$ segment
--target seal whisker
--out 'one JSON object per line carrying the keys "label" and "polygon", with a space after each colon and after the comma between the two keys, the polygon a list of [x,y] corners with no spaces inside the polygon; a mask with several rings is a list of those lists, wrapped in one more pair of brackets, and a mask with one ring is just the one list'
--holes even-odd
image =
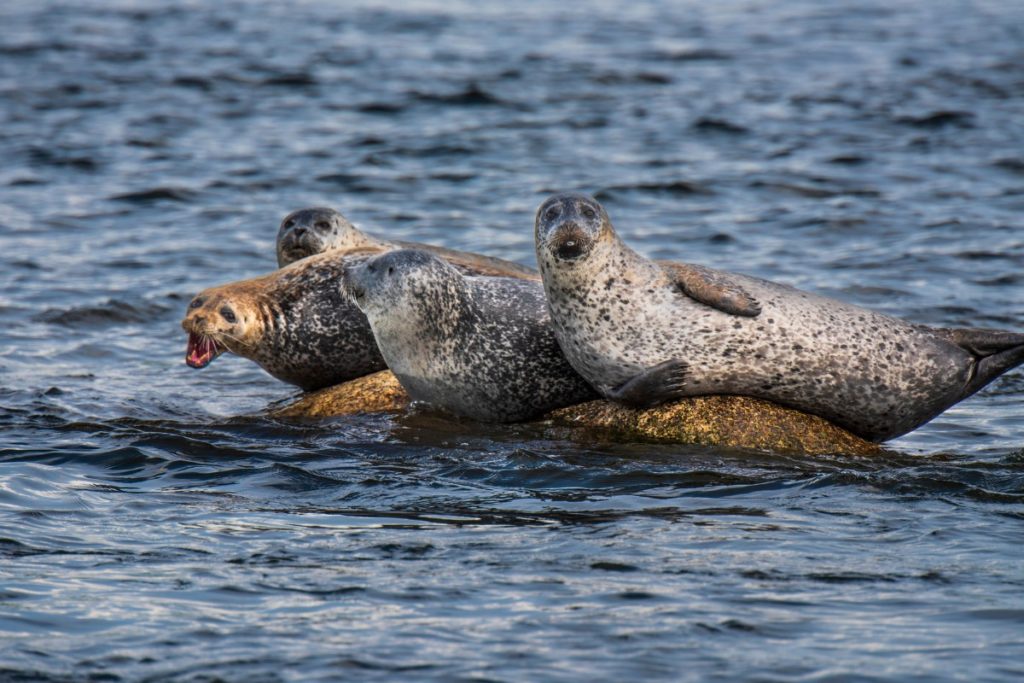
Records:
{"label": "seal whisker", "polygon": [[245,342],[236,336],[230,334],[226,332],[219,332],[218,335],[223,338],[231,340],[243,348],[252,348],[252,345]]}

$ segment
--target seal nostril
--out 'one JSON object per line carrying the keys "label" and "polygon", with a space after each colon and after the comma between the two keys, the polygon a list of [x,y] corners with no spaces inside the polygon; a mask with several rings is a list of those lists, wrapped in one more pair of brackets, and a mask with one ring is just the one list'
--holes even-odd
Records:
{"label": "seal nostril", "polygon": [[558,243],[555,250],[558,257],[562,259],[569,260],[575,259],[579,257],[583,254],[583,245],[581,240],[570,238]]}
{"label": "seal nostril", "polygon": [[301,226],[294,229],[293,233],[296,238],[302,237],[308,230],[304,227]]}

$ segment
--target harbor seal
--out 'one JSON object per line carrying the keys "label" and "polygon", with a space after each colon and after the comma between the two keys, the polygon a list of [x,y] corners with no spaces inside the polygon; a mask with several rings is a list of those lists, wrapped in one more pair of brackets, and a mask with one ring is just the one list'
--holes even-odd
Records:
{"label": "harbor seal", "polygon": [[448,261],[471,268],[475,274],[540,279],[536,269],[513,262],[483,255],[415,242],[385,240],[361,231],[339,212],[326,206],[296,210],[283,219],[278,232],[276,248],[279,268],[295,261],[315,254],[336,250],[343,252],[364,249],[383,251],[400,248],[421,249],[435,254]]}
{"label": "harbor seal", "polygon": [[347,268],[343,286],[368,319],[381,352],[388,365],[413,400],[428,403],[452,413],[485,422],[513,422],[533,418],[551,410],[598,397],[591,387],[575,372],[564,357],[553,334],[541,283],[532,280],[466,276],[438,257],[423,250],[395,250]]}
{"label": "harbor seal", "polygon": [[681,263],[652,261],[637,254],[619,239],[604,208],[593,198],[577,194],[557,194],[541,204],[535,219],[535,245],[555,333],[571,365],[606,398],[630,405],[648,406],[683,397],[710,394],[737,394],[766,399],[825,418],[866,439],[879,442],[911,431],[1024,361],[1024,334],[996,330],[931,328],[757,278]]}
{"label": "harbor seal", "polygon": [[384,369],[385,363],[375,344],[367,320],[338,287],[344,268],[376,254],[376,250],[362,250],[342,254],[333,252],[308,258],[264,276],[205,289],[192,299],[181,326],[189,333],[186,362],[192,368],[204,368],[225,350],[252,360],[275,378],[308,391],[324,387]]}

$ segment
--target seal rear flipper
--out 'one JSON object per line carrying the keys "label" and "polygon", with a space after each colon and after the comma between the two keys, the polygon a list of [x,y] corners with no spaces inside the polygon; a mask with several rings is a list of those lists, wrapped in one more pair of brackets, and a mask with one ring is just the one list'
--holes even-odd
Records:
{"label": "seal rear flipper", "polygon": [[984,358],[1005,352],[1024,345],[1024,334],[995,329],[979,328],[930,328],[935,332],[947,340],[979,358]]}
{"label": "seal rear flipper", "polygon": [[976,359],[975,366],[970,379],[963,393],[963,398],[970,396],[984,387],[1002,374],[1024,363],[1024,341],[1020,344]]}
{"label": "seal rear flipper", "polygon": [[608,399],[636,408],[649,408],[667,402],[683,398],[686,394],[686,382],[689,372],[688,363],[674,359],[670,359],[651,367],[619,386],[604,392]]}
{"label": "seal rear flipper", "polygon": [[747,317],[756,317],[761,311],[760,303],[740,285],[729,280],[728,275],[698,265],[669,262],[658,262],[665,270],[668,276],[673,279],[685,295],[703,304],[732,315]]}
{"label": "seal rear flipper", "polygon": [[974,365],[969,379],[961,398],[966,398],[981,389],[1002,374],[1024,363],[1024,334],[1000,330],[980,328],[927,328],[932,332],[974,356]]}

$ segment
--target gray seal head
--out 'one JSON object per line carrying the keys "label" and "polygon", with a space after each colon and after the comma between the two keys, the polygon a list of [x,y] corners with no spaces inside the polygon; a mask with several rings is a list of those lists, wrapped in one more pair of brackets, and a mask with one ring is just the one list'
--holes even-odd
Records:
{"label": "gray seal head", "polygon": [[289,214],[282,220],[277,237],[277,254],[278,266],[282,267],[300,259],[331,250],[350,250],[385,246],[387,243],[378,240],[360,231],[344,216],[336,210],[325,207],[316,207],[297,210]]}
{"label": "gray seal head", "polygon": [[506,422],[525,420],[554,409],[598,397],[565,360],[552,331],[541,284],[534,280],[467,276],[434,255],[421,250],[395,250],[346,269],[344,287],[359,308],[365,313],[387,364],[413,399],[479,421]]}
{"label": "gray seal head", "polygon": [[435,254],[467,274],[534,279],[540,280],[537,272],[532,268],[513,262],[483,255],[415,242],[385,240],[359,230],[341,214],[333,209],[320,207],[299,210],[291,213],[283,220],[277,236],[277,254],[279,267],[312,255],[329,251],[348,252],[358,250],[373,250],[381,252],[401,248],[420,249]]}
{"label": "gray seal head", "polygon": [[632,406],[647,406],[694,395],[733,394],[763,398],[823,417],[864,438],[879,441],[901,435],[921,425],[1024,360],[1024,334],[996,330],[929,328],[769,281],[691,264],[648,260],[620,241],[604,208],[590,196],[567,193],[548,198],[537,211],[534,242],[556,336],[571,365],[606,397]]}

